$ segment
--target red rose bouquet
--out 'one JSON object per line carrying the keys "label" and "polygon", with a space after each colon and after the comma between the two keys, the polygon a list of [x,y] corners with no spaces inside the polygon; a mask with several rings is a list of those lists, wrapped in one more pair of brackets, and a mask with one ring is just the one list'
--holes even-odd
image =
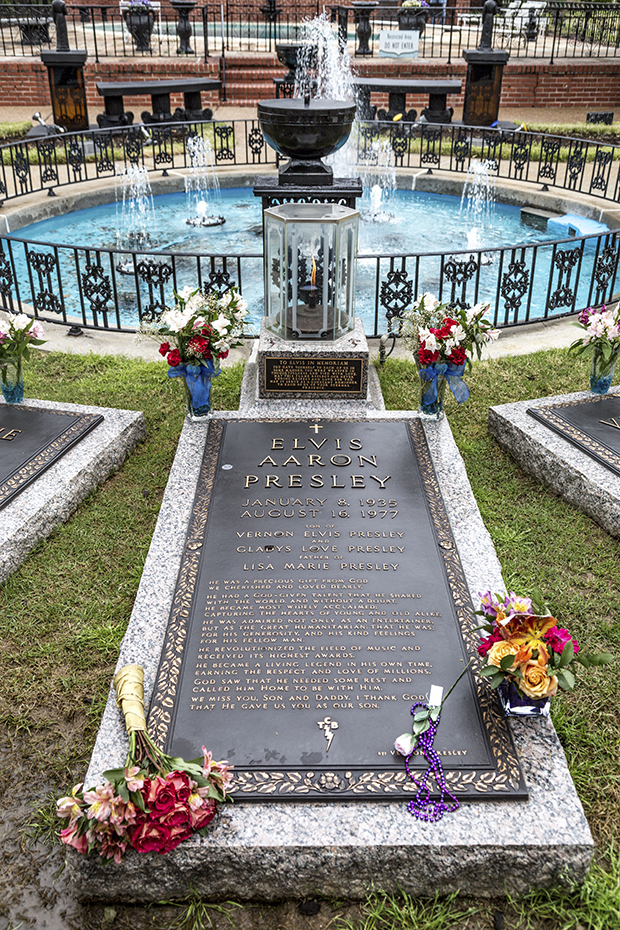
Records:
{"label": "red rose bouquet", "polygon": [[425,292],[414,303],[412,309],[403,313],[402,335],[411,347],[421,383],[421,397],[420,412],[430,416],[439,414],[443,407],[443,392],[447,383],[457,401],[462,404],[469,396],[469,390],[462,379],[466,365],[470,365],[474,354],[480,359],[483,346],[499,337],[499,331],[494,329],[486,316],[490,305],[486,303],[479,303],[472,308],[462,308],[440,303],[434,295]]}
{"label": "red rose bouquet", "polygon": [[83,853],[97,852],[104,859],[113,859],[118,863],[128,847],[141,853],[152,852],[163,854],[171,851],[194,832],[202,832],[213,819],[219,803],[225,801],[232,781],[231,768],[227,762],[215,762],[203,746],[203,759],[189,761],[164,755],[155,745],[146,730],[143,697],[143,669],[136,665],[128,665],[121,669],[114,678],[118,704],[124,712],[129,739],[129,751],[124,768],[104,772],[104,783],[86,791],[81,784],[74,787],[72,794],[57,801],[57,815],[68,823],[60,832],[61,841]]}
{"label": "red rose bouquet", "polygon": [[248,312],[247,303],[241,296],[237,287],[233,285],[224,295],[206,294],[201,290],[187,287],[175,295],[176,307],[163,311],[156,325],[144,323],[141,328],[141,334],[160,340],[159,352],[169,364],[168,374],[169,378],[182,378],[185,387],[188,415],[192,419],[200,419],[209,415],[211,380],[220,373],[220,361],[228,356],[230,349],[241,344],[244,334]]}

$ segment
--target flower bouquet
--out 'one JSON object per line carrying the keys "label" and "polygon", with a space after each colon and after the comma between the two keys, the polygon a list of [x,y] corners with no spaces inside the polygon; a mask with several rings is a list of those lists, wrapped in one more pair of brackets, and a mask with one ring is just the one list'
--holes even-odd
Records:
{"label": "flower bouquet", "polygon": [[162,341],[158,350],[169,364],[168,377],[173,378],[182,378],[185,387],[187,414],[188,418],[194,421],[205,419],[210,413],[210,399],[211,379],[220,374],[220,361],[228,356],[230,349],[241,344],[244,333],[244,321],[248,314],[247,303],[242,299],[236,286],[232,286],[222,297],[187,287],[175,295],[176,305],[174,309],[166,309],[159,318],[158,325],[143,324],[141,332]]}
{"label": "flower bouquet", "polygon": [[593,393],[602,395],[607,393],[611,385],[620,349],[620,303],[614,310],[608,309],[603,305],[601,309],[586,308],[579,313],[577,325],[585,330],[585,335],[571,344],[568,351],[576,356],[588,352],[592,352],[590,388]]}
{"label": "flower bouquet", "polygon": [[608,653],[585,655],[567,629],[559,628],[556,620],[542,602],[537,592],[530,598],[511,594],[495,595],[488,591],[481,595],[481,614],[488,621],[481,626],[488,634],[478,647],[479,654],[487,660],[487,665],[480,669],[480,675],[489,679],[490,688],[500,688],[500,695],[507,715],[527,715],[548,713],[548,701],[559,689],[571,692],[576,684],[576,664],[586,667],[603,665],[613,661],[613,656]]}
{"label": "flower bouquet", "polygon": [[7,321],[0,319],[0,385],[4,397],[7,403],[21,403],[24,395],[23,374],[23,360],[28,361],[30,356],[30,346],[42,345],[44,332],[43,328],[39,322],[22,313],[18,315],[7,313]]}
{"label": "flower bouquet", "polygon": [[129,738],[129,751],[124,768],[104,771],[104,783],[86,791],[81,784],[74,786],[71,795],[57,800],[57,816],[68,823],[60,832],[61,841],[84,854],[96,852],[104,859],[114,859],[117,864],[128,847],[140,853],[153,852],[163,854],[171,851],[194,832],[202,833],[215,816],[218,804],[226,800],[232,777],[229,762],[215,762],[203,746],[203,759],[189,761],[164,755],[155,745],[146,730],[143,697],[143,670],[141,666],[129,665],[122,668],[114,678],[118,706],[122,707]]}
{"label": "flower bouquet", "polygon": [[470,366],[474,354],[480,359],[483,346],[497,339],[500,333],[494,329],[486,316],[490,303],[478,303],[472,308],[449,307],[444,303],[440,303],[432,293],[425,293],[416,299],[411,310],[404,312],[401,333],[407,345],[412,349],[421,384],[421,392],[419,412],[423,416],[437,419],[442,416],[446,383],[459,404],[469,398],[469,390],[462,379],[466,365]]}

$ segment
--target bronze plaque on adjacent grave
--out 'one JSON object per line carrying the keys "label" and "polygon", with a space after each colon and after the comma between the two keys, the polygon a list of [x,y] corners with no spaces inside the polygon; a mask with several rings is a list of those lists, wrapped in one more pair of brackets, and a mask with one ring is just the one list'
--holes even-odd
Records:
{"label": "bronze plaque on adjacent grave", "polygon": [[620,394],[611,394],[602,396],[594,396],[547,406],[527,409],[527,413],[547,426],[614,473],[620,476]]}
{"label": "bronze plaque on adjacent grave", "polygon": [[5,405],[0,405],[0,509],[4,506],[35,479],[104,419],[102,415],[70,412],[53,409],[36,408],[23,405]]}
{"label": "bronze plaque on adjacent grave", "polygon": [[[395,737],[411,729],[410,706],[426,697],[432,683],[448,689],[471,656],[479,665],[477,623],[421,424],[417,421],[213,421],[209,435],[148,723],[159,743],[175,756],[197,757],[203,746],[235,765],[235,797],[248,800],[387,799],[411,796],[415,789],[392,745]],[[468,672],[446,703],[435,744],[453,791],[466,798],[523,798],[527,795],[505,718],[487,684]],[[415,769],[425,768],[424,759],[414,758]]]}
{"label": "bronze plaque on adjacent grave", "polygon": [[271,392],[304,393],[309,392],[318,393],[322,392],[335,393],[361,393],[363,388],[363,360],[359,358],[304,358],[264,357],[264,376],[265,390]]}

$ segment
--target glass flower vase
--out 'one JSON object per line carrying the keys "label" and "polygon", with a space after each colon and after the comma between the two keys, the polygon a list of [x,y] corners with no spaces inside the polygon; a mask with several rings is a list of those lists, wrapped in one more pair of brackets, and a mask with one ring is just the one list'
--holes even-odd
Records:
{"label": "glass flower vase", "polygon": [[515,685],[510,679],[506,678],[501,682],[498,690],[505,716],[549,716],[550,698],[537,699],[533,699],[524,694],[520,694]]}
{"label": "glass flower vase", "polygon": [[428,378],[423,375],[422,371],[427,373],[431,370],[422,366],[418,366],[418,373],[420,381],[420,397],[418,409],[418,414],[421,418],[426,419],[438,420],[444,417],[444,403],[447,380],[444,375],[439,375],[434,378]]}
{"label": "glass flower vase", "polygon": [[594,346],[592,353],[590,379],[590,389],[593,393],[601,395],[608,392],[612,382],[616,365],[620,351],[620,343],[611,347],[611,354],[607,357],[604,356],[602,350],[599,346]]}
{"label": "glass flower vase", "polygon": [[191,391],[186,379],[183,380],[186,398],[186,418],[192,422],[203,422],[210,418],[211,413],[210,392],[208,401],[200,405],[196,405]]}
{"label": "glass flower vase", "polygon": [[24,396],[24,386],[23,379],[22,356],[7,360],[0,365],[0,385],[4,399],[9,404],[13,404],[22,403]]}

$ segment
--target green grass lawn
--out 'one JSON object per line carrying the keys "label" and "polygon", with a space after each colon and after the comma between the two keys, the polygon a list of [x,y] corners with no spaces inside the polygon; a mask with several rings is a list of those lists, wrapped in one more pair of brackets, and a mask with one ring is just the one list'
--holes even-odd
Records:
{"label": "green grass lawn", "polygon": [[[22,567],[0,587],[0,734],[12,740],[32,770],[33,779],[46,779],[52,791],[61,792],[83,776],[132,606],[183,421],[184,404],[181,386],[167,378],[165,365],[114,357],[78,356],[38,352],[26,369],[26,395],[43,399],[144,410],[148,435],[120,470],[84,501],[70,520],[34,549]],[[539,586],[555,616],[588,648],[620,654],[620,627],[616,610],[620,599],[620,545],[593,522],[521,472],[486,432],[487,407],[498,403],[583,389],[587,382],[587,360],[570,359],[565,351],[556,350],[527,356],[476,363],[468,378],[471,399],[459,408],[449,395],[446,411],[485,522],[494,540],[508,588],[524,594]],[[620,926],[620,867],[612,839],[620,835],[620,702],[614,666],[582,672],[576,692],[552,699],[552,715],[597,844],[599,861],[582,890],[555,890],[517,902],[501,902],[507,928],[610,930]],[[366,930],[461,928],[480,930],[493,926],[490,906],[458,899],[429,903],[371,895],[352,926]],[[417,408],[417,379],[411,362],[388,360],[379,375],[388,409]],[[242,371],[240,364],[213,381],[214,409],[237,409]],[[527,830],[527,825],[515,823],[515,830]]]}

